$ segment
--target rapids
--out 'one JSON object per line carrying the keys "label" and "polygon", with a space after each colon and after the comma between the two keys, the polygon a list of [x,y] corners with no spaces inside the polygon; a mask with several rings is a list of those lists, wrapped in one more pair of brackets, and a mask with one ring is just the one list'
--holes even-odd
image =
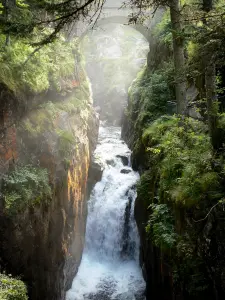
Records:
{"label": "rapids", "polygon": [[[95,152],[95,157],[104,167],[102,180],[95,185],[88,202],[88,216],[87,221],[85,247],[80,267],[71,288],[67,293],[66,300],[144,300],[145,283],[143,279],[138,259],[139,253],[139,240],[133,212],[134,212],[134,202],[136,195],[135,186],[139,177],[138,173],[133,171],[129,164],[130,151],[124,141],[120,139],[120,127],[100,127],[98,145]],[[124,167],[121,157],[127,158],[128,165]]]}

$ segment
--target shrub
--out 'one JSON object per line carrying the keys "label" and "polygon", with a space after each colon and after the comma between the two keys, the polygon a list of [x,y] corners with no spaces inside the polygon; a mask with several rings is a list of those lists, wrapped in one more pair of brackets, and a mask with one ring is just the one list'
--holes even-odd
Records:
{"label": "shrub", "polygon": [[149,171],[146,171],[141,177],[137,185],[137,191],[139,199],[148,207],[151,202],[152,204],[154,195],[153,194],[153,190],[152,188],[154,184],[154,173]]}
{"label": "shrub", "polygon": [[208,197],[219,196],[216,192],[219,186],[219,179],[218,175],[212,168],[212,152],[209,135],[206,132],[206,127],[202,122],[187,118],[183,120],[175,116],[173,117],[163,117],[155,121],[144,133],[142,137],[142,141],[146,148],[154,158],[153,160],[158,167],[160,176],[159,186],[162,197],[168,197],[167,201],[170,200],[178,204],[179,203],[186,206],[191,206]]}
{"label": "shrub", "polygon": [[9,214],[13,214],[23,209],[27,206],[35,204],[48,199],[51,195],[51,189],[49,183],[49,179],[47,169],[37,168],[28,165],[19,167],[14,171],[10,173],[3,178],[3,193],[5,197],[5,211]]}
{"label": "shrub", "polygon": [[175,243],[176,243],[177,235],[175,232],[174,221],[170,210],[166,204],[151,204],[150,207],[152,211],[150,218],[146,227],[146,231],[150,234],[152,235],[152,239],[155,245],[163,250],[169,249],[174,247]]}
{"label": "shrub", "polygon": [[7,276],[4,274],[0,274],[0,299],[3,300],[28,300],[27,294],[27,290],[25,285],[21,280],[10,277],[12,276]]}
{"label": "shrub", "polygon": [[134,131],[140,136],[145,128],[146,128],[154,121],[162,115],[170,112],[171,108],[170,107],[171,105],[168,99],[173,99],[173,90],[172,86],[173,76],[173,67],[171,62],[163,63],[163,64],[159,70],[157,70],[153,73],[150,72],[147,67],[140,71],[137,78],[133,83],[129,90],[129,102],[127,112],[128,117],[134,122]]}

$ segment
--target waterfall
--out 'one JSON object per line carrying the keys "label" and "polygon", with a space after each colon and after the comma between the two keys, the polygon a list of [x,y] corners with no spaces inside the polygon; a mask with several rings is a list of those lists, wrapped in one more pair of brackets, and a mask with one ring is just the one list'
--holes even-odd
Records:
{"label": "waterfall", "polygon": [[[120,140],[120,128],[116,127],[100,127],[98,145],[95,152],[95,158],[100,160],[105,167],[101,181],[96,184],[91,194],[88,204],[88,214],[86,230],[86,242],[81,264],[77,274],[74,279],[72,287],[67,293],[66,300],[144,300],[145,283],[142,276],[138,260],[139,242],[138,235],[133,213],[136,194],[135,186],[139,176],[129,165],[130,151],[124,141]],[[127,158],[127,166],[124,166],[124,159],[121,158]]]}

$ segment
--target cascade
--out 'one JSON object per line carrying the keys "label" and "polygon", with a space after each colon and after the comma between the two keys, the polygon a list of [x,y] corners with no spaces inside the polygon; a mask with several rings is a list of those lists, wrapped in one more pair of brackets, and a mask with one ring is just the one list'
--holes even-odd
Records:
{"label": "cascade", "polygon": [[[129,163],[130,151],[124,141],[120,140],[120,135],[121,131],[119,127],[100,127],[98,144],[94,156],[105,166],[101,181],[96,184],[91,194],[88,204],[88,212],[85,247],[80,267],[76,276],[74,279],[72,287],[67,293],[66,300],[144,300],[145,283],[139,265],[139,240],[133,212],[134,212],[134,202],[136,195],[135,185],[139,177],[138,173],[133,171]],[[127,158],[128,165],[124,167],[124,157]]]}

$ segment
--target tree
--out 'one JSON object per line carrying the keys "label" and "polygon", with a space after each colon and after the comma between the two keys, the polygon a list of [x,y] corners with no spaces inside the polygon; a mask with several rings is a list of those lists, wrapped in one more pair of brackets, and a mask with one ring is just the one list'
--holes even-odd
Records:
{"label": "tree", "polygon": [[[55,40],[59,32],[65,29],[66,25],[82,20],[86,22],[91,22],[97,18],[106,0],[67,0],[61,1],[57,0],[53,1],[43,0],[27,0],[26,3],[21,0],[4,0],[2,11],[5,13],[0,14],[0,30],[3,34],[10,35],[25,36],[32,35],[34,28],[38,29],[40,32],[40,38],[33,43],[38,46],[47,44]],[[26,12],[26,18],[24,18],[24,12]],[[9,2],[14,4],[9,6]],[[43,29],[48,29],[43,33]]]}
{"label": "tree", "polygon": [[[215,57],[214,52],[210,51],[207,58],[203,58],[203,64],[205,68],[205,87],[206,93],[207,109],[208,121],[209,131],[213,148],[217,150],[220,144],[220,140],[218,135],[217,120],[217,112],[218,114],[216,102],[217,98],[216,94],[215,77],[216,79],[215,61]],[[207,27],[207,13],[209,13],[213,8],[213,0],[203,0],[203,8],[202,6],[204,13],[203,22]]]}
{"label": "tree", "polygon": [[181,16],[179,0],[170,0],[169,7],[170,5],[170,11],[171,21],[173,40],[173,44],[174,64],[176,77],[175,80],[175,86],[177,106],[177,114],[186,114],[187,112],[186,105],[187,107],[186,98],[186,79],[185,68],[184,45],[184,41]]}
{"label": "tree", "polygon": [[185,68],[184,45],[184,39],[182,23],[182,18],[180,6],[180,0],[150,0],[152,1],[144,0],[130,0],[128,3],[134,8],[138,9],[136,13],[131,15],[131,21],[136,23],[139,19],[143,20],[144,14],[144,10],[149,10],[149,7],[156,9],[161,6],[168,7],[170,8],[170,13],[172,30],[173,42],[174,64],[176,77],[175,80],[175,85],[177,108],[177,114],[187,114],[186,91],[186,79]]}
{"label": "tree", "polygon": [[[208,127],[212,145],[216,152],[222,145],[222,141],[220,131],[218,128],[218,121],[219,105],[217,92],[216,79],[217,69],[222,67],[224,64],[224,25],[225,19],[224,10],[224,6],[220,7],[216,7],[216,3],[213,3],[213,0],[202,0],[201,6],[195,6],[195,12],[192,8],[188,21],[193,30],[189,40],[194,43],[195,49],[190,62],[189,63],[189,68],[193,70],[191,72],[194,80],[198,82],[198,88],[200,91],[200,98],[205,100],[205,118],[208,122]],[[200,84],[198,77],[201,81]]]}

